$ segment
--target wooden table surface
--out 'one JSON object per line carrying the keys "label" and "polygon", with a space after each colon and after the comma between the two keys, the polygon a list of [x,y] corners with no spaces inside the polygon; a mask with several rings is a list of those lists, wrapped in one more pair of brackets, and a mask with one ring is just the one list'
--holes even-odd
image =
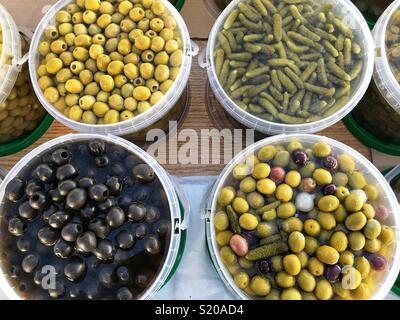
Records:
{"label": "wooden table surface", "polygon": [[[215,126],[207,110],[207,101],[206,97],[207,77],[206,71],[200,68],[197,62],[197,58],[194,58],[190,78],[190,91],[191,95],[186,117],[179,129],[178,133],[185,129],[193,129],[198,133],[203,129],[213,129]],[[223,168],[225,164],[222,163],[218,164],[191,164],[187,165],[177,164],[167,164],[163,165],[170,173],[181,176],[202,175],[218,175]],[[318,133],[332,138],[342,142],[350,146],[371,160],[371,150],[358,141],[346,128],[341,121],[333,126],[323,131]],[[34,148],[43,143],[54,138],[73,132],[56,120],[45,135],[31,147],[17,154],[11,156],[0,158],[0,166],[4,168],[10,168],[23,156]],[[27,16],[27,11],[21,12],[16,9],[15,5],[15,1],[7,0],[0,1],[13,13],[21,16],[21,20],[27,25],[33,25],[26,22]],[[207,39],[196,37],[196,42],[202,49],[206,47]],[[183,16],[189,25],[191,19],[187,16],[191,11],[189,7],[185,7]],[[19,7],[25,2],[32,4],[42,0],[22,0],[17,2]],[[37,22],[39,18],[33,14],[31,20]],[[188,0],[186,6],[188,6],[193,0]],[[182,146],[185,142],[180,141],[178,145]],[[215,104],[215,99],[210,98]],[[53,1],[46,1],[45,3],[50,3]],[[199,163],[201,156],[203,155],[199,155]],[[35,8],[38,8],[36,4]]]}

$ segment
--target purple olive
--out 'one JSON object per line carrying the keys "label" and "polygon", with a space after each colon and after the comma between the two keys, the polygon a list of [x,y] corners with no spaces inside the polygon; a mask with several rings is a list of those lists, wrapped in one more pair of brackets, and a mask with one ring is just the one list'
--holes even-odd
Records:
{"label": "purple olive", "polygon": [[323,166],[327,169],[331,171],[336,171],[336,170],[338,166],[338,162],[336,158],[332,156],[329,156],[323,159]]}
{"label": "purple olive", "polygon": [[326,267],[324,275],[326,279],[330,282],[334,282],[339,279],[341,272],[341,267],[338,265],[334,265]]}
{"label": "purple olive", "polygon": [[271,267],[269,262],[266,260],[261,260],[257,262],[257,266],[258,270],[261,274],[267,274],[271,271]]}
{"label": "purple olive", "polygon": [[248,245],[249,248],[253,248],[257,246],[258,242],[258,240],[256,232],[252,231],[248,232],[242,232],[241,236],[247,241]]}
{"label": "purple olive", "polygon": [[334,195],[336,191],[337,188],[335,184],[330,184],[326,185],[323,189],[323,194],[326,195]]}
{"label": "purple olive", "polygon": [[293,151],[292,157],[295,164],[296,164],[302,167],[306,166],[309,160],[309,158],[307,154],[304,150],[300,149],[296,149],[298,150]]}
{"label": "purple olive", "polygon": [[372,269],[380,271],[385,270],[387,265],[387,261],[385,257],[379,254],[371,254],[368,259],[371,265]]}

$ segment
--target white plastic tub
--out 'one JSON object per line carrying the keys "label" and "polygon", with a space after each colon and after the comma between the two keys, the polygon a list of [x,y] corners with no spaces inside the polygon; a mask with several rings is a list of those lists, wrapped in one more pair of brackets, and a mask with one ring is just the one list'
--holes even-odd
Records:
{"label": "white plastic tub", "polygon": [[368,183],[376,186],[380,192],[380,199],[383,205],[387,207],[390,213],[390,218],[384,223],[394,228],[396,240],[394,244],[391,256],[387,257],[388,261],[387,273],[379,276],[380,283],[377,286],[376,292],[371,295],[371,299],[376,300],[381,300],[385,298],[390,291],[399,273],[400,267],[400,207],[396,197],[389,184],[379,171],[369,160],[353,149],[344,144],[332,139],[323,136],[304,134],[293,134],[291,135],[280,135],[264,139],[250,146],[241,152],[224,168],[217,181],[210,193],[206,206],[207,219],[206,220],[206,227],[208,248],[215,267],[221,278],[226,285],[238,299],[249,299],[251,298],[235,285],[232,277],[220,258],[218,246],[215,239],[214,216],[216,212],[218,194],[220,189],[232,182],[232,170],[237,164],[242,163],[251,155],[255,154],[262,147],[268,145],[276,145],[295,140],[301,142],[305,148],[309,147],[319,141],[326,141],[332,148],[332,154],[338,154],[347,153],[355,160],[356,165],[356,169],[364,173]]}
{"label": "white plastic tub", "polygon": [[[169,114],[177,103],[187,85],[191,68],[192,56],[196,55],[198,51],[197,46],[191,41],[187,27],[182,17],[172,4],[168,1],[162,0],[167,9],[176,20],[182,37],[184,57],[179,74],[171,87],[162,99],[148,111],[129,120],[115,124],[103,125],[91,125],[71,120],[59,111],[45,99],[43,93],[38,84],[37,69],[40,55],[37,49],[47,26],[54,24],[54,18],[56,13],[75,0],[59,0],[45,15],[42,19],[37,28],[31,43],[29,62],[30,72],[34,89],[41,103],[54,118],[70,128],[79,132],[87,133],[110,134],[135,138],[140,131],[150,129],[153,125],[157,126],[158,122],[167,119],[163,124],[168,126]],[[172,120],[179,118],[175,116]]]}
{"label": "white plastic tub", "polygon": [[[76,142],[80,141],[85,142],[95,139],[99,139],[121,147],[151,166],[161,183],[164,189],[168,199],[171,218],[171,231],[168,254],[164,258],[161,268],[149,287],[144,291],[140,297],[141,300],[151,299],[173,275],[177,268],[183,253],[188,221],[189,207],[185,195],[175,184],[170,178],[166,171],[159,165],[157,161],[137,146],[121,138],[111,135],[81,134],[70,134],[47,142],[32,151],[25,156],[10,170],[1,183],[0,188],[0,207],[4,204],[3,200],[6,186],[14,177],[18,176],[19,172],[31,163],[45,154],[50,150],[68,143]],[[10,300],[20,300],[21,298],[10,284],[6,277],[5,272],[0,272],[0,289]],[[0,214],[0,224],[3,219],[2,214]],[[0,255],[0,267],[3,266]]]}
{"label": "white plastic tub", "polygon": [[205,63],[201,63],[202,66],[207,68],[208,75],[211,87],[218,100],[230,115],[248,128],[252,128],[265,134],[273,135],[285,133],[314,133],[322,130],[330,126],[339,121],[349,113],[357,104],[365,93],[367,89],[372,76],[373,69],[374,49],[373,40],[367,24],[361,13],[350,0],[340,0],[336,1],[328,0],[321,0],[322,3],[333,4],[333,11],[337,13],[356,33],[355,38],[361,46],[364,53],[364,65],[363,70],[356,83],[352,83],[352,95],[350,99],[344,107],[334,114],[316,122],[294,125],[272,122],[261,119],[245,111],[236,105],[232,99],[228,96],[220,84],[216,75],[215,66],[213,55],[217,40],[217,34],[220,30],[222,25],[231,11],[236,7],[241,0],[233,0],[225,10],[220,15],[215,24],[210,34],[205,58],[199,56],[199,60],[205,59]]}

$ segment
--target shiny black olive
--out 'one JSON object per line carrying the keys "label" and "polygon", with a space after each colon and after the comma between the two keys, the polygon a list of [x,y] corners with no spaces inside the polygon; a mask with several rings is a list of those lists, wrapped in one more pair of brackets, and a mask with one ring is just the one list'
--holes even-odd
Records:
{"label": "shiny black olive", "polygon": [[132,258],[132,254],[128,251],[126,250],[119,249],[115,252],[114,259],[114,263],[118,265],[122,265],[128,263],[128,261]]}
{"label": "shiny black olive", "polygon": [[50,205],[47,209],[43,211],[42,216],[43,220],[47,222],[50,216],[56,212],[58,211],[58,210],[57,206],[53,205]]}
{"label": "shiny black olive", "polygon": [[42,227],[38,232],[38,238],[41,243],[46,246],[52,246],[56,243],[59,238],[59,235],[57,231],[49,227]]}
{"label": "shiny black olive", "polygon": [[89,253],[93,251],[96,247],[97,246],[97,242],[96,235],[91,231],[87,231],[87,232],[80,234],[77,239],[76,242],[75,246],[78,251],[84,253]]}
{"label": "shiny black olive", "polygon": [[112,265],[104,265],[99,272],[99,281],[101,285],[107,288],[111,288],[113,285],[117,280],[115,275],[114,268]]}
{"label": "shiny black olive", "polygon": [[152,189],[146,186],[143,185],[141,186],[135,190],[133,195],[134,201],[143,203],[152,195],[150,194],[154,191]]}
{"label": "shiny black olive", "polygon": [[38,215],[38,211],[31,207],[29,203],[29,201],[26,201],[19,205],[18,210],[20,216],[25,219],[30,220],[34,218]]}
{"label": "shiny black olive", "polygon": [[144,205],[140,203],[131,203],[126,210],[126,213],[129,220],[133,222],[139,222],[143,220],[146,216],[146,209]]}
{"label": "shiny black olive", "polygon": [[146,252],[152,255],[155,255],[159,253],[160,251],[161,250],[159,241],[157,237],[152,235],[145,240],[144,248],[145,247]]}
{"label": "shiny black olive", "polygon": [[129,195],[124,195],[118,198],[118,206],[119,206],[124,209],[126,209],[133,201],[132,197]]}
{"label": "shiny black olive", "polygon": [[130,249],[135,243],[134,235],[130,232],[125,230],[123,230],[119,232],[116,237],[116,241],[119,248],[124,249]]}
{"label": "shiny black olive", "polygon": [[85,189],[81,188],[76,188],[69,192],[66,198],[65,206],[74,210],[78,210],[82,208],[83,208],[86,203],[87,199],[87,192]]}
{"label": "shiny black olive", "polygon": [[64,240],[70,242],[75,242],[78,236],[83,232],[83,228],[81,224],[76,222],[71,222],[64,226],[64,227],[61,232],[61,235]]}
{"label": "shiny black olive", "polygon": [[119,178],[115,176],[110,176],[112,177],[108,177],[105,184],[109,189],[110,194],[113,195],[119,195],[122,191],[124,187],[124,185],[120,178]]}
{"label": "shiny black olive", "polygon": [[133,295],[129,289],[125,287],[121,287],[123,288],[119,288],[117,292],[117,299],[122,301],[123,300],[133,300]]}
{"label": "shiny black olive", "polygon": [[20,236],[24,234],[26,227],[22,220],[19,218],[15,217],[11,219],[10,219],[8,223],[8,229],[9,233],[15,236]]}
{"label": "shiny black olive", "polygon": [[54,164],[58,166],[68,163],[71,157],[71,154],[68,149],[61,148],[56,150],[51,154],[51,159]]}
{"label": "shiny black olive", "polygon": [[57,211],[49,217],[48,222],[51,227],[55,229],[59,229],[63,227],[67,224],[70,219],[71,215],[67,212],[61,211]]}
{"label": "shiny black olive", "polygon": [[100,283],[95,282],[91,282],[93,283],[90,283],[86,290],[88,300],[98,300],[101,296],[103,294],[102,289],[99,284]]}
{"label": "shiny black olive", "polygon": [[134,231],[134,234],[135,238],[139,240],[144,238],[147,234],[148,230],[146,226],[147,225],[142,224],[142,225],[137,226]]}
{"label": "shiny black olive", "polygon": [[42,183],[34,181],[29,181],[26,186],[25,189],[25,191],[26,195],[30,197],[31,196],[36,192],[44,190],[44,187]]}
{"label": "shiny black olive", "polygon": [[106,216],[106,221],[108,225],[112,228],[117,228],[124,224],[125,222],[125,214],[123,210],[121,208],[117,207],[112,207],[108,212]]}
{"label": "shiny black olive", "polygon": [[106,238],[108,235],[110,231],[110,229],[108,225],[103,218],[95,218],[90,221],[88,225],[88,229],[96,234],[96,236],[102,239]]}
{"label": "shiny black olive", "polygon": [[78,184],[79,187],[87,189],[94,185],[96,182],[94,178],[90,177],[83,177],[79,179]]}
{"label": "shiny black olive", "polygon": [[154,170],[147,164],[139,164],[135,166],[134,166],[132,170],[133,177],[137,180],[143,183],[148,183],[153,181],[156,177]]}
{"label": "shiny black olive", "polygon": [[87,299],[87,295],[83,288],[82,288],[78,285],[76,285],[71,288],[69,292],[69,295],[71,299],[80,300],[85,300]]}
{"label": "shiny black olive", "polygon": [[100,156],[104,154],[106,151],[106,144],[103,140],[99,140],[98,139],[94,140],[91,140],[88,145],[89,151],[92,155],[96,156]]}
{"label": "shiny black olive", "polygon": [[97,247],[93,250],[93,254],[100,260],[106,261],[112,259],[114,255],[115,252],[114,247],[111,241],[104,239],[99,241],[98,240]]}
{"label": "shiny black olive", "polygon": [[64,268],[64,274],[68,279],[69,280],[73,282],[78,280],[82,278],[86,271],[86,265],[85,260],[80,257],[76,256],[72,256],[74,257],[71,257],[69,262]]}
{"label": "shiny black olive", "polygon": [[170,232],[171,226],[170,222],[169,222],[165,220],[160,220],[162,221],[158,221],[155,226],[155,230],[157,233],[157,234],[161,236],[166,235]]}
{"label": "shiny black olive", "polygon": [[146,211],[146,221],[150,223],[154,222],[158,220],[159,220],[160,216],[160,212],[158,208],[154,206],[147,206]]}
{"label": "shiny black olive", "polygon": [[40,181],[44,183],[51,183],[54,179],[54,170],[47,164],[40,164],[33,172],[33,176]]}
{"label": "shiny black olive", "polygon": [[122,176],[126,174],[126,170],[125,169],[121,164],[117,163],[113,164],[112,164],[110,169],[112,174],[119,176]]}
{"label": "shiny black olive", "polygon": [[39,256],[36,254],[30,254],[26,256],[25,256],[21,264],[22,270],[27,273],[32,273],[34,270],[39,264]]}
{"label": "shiny black olive", "polygon": [[101,155],[103,156],[99,156],[95,158],[95,165],[100,168],[104,168],[108,166],[110,162],[109,158],[105,155]]}
{"label": "shiny black olive", "polygon": [[59,203],[63,201],[65,197],[61,195],[58,189],[59,188],[54,188],[56,189],[50,189],[48,193],[51,200],[56,203]]}
{"label": "shiny black olive", "polygon": [[20,267],[16,265],[12,265],[11,267],[10,265],[9,273],[10,277],[14,279],[19,278],[21,273],[21,269]]}
{"label": "shiny black olive", "polygon": [[60,193],[62,196],[66,196],[69,192],[77,187],[77,185],[75,181],[71,180],[64,180],[58,184],[58,189]]}
{"label": "shiny black olive", "polygon": [[131,169],[138,163],[138,159],[135,156],[131,155],[127,156],[124,160],[124,162],[125,166],[129,169]]}
{"label": "shiny black olive", "polygon": [[80,211],[80,215],[83,219],[88,220],[90,220],[97,216],[96,210],[96,207],[94,203],[87,203]]}
{"label": "shiny black olive", "polygon": [[6,192],[5,190],[6,197],[9,201],[16,202],[20,199],[21,199],[25,192],[25,188],[26,184],[25,181],[19,178],[14,178],[14,179],[10,181],[6,187]]}
{"label": "shiny black olive", "polygon": [[49,200],[46,194],[42,192],[35,192],[29,199],[29,203],[32,208],[37,210],[41,210],[45,208],[47,205],[49,201],[47,200]]}
{"label": "shiny black olive", "polygon": [[109,195],[109,191],[107,187],[103,184],[96,184],[89,188],[89,196],[92,200],[97,201],[104,201]]}
{"label": "shiny black olive", "polygon": [[61,281],[57,280],[56,279],[55,286],[55,287],[48,290],[49,295],[50,297],[55,299],[60,298],[63,294],[64,296],[65,290],[65,286]]}
{"label": "shiny black olive", "polygon": [[18,239],[17,243],[17,247],[20,252],[27,252],[29,251],[31,247],[31,243],[30,239],[23,237],[22,237]]}
{"label": "shiny black olive", "polygon": [[110,197],[105,200],[101,202],[98,202],[96,206],[97,209],[102,212],[106,212],[110,209],[115,206],[117,206],[117,202],[115,198],[114,197]]}
{"label": "shiny black olive", "polygon": [[78,174],[78,172],[76,168],[71,164],[65,164],[58,168],[56,172],[56,176],[59,181],[62,181],[67,179],[71,179],[75,178]]}
{"label": "shiny black olive", "polygon": [[65,259],[69,257],[73,253],[74,249],[73,245],[70,243],[63,240],[64,239],[59,239],[53,248],[53,251],[56,257],[63,259]]}
{"label": "shiny black olive", "polygon": [[41,270],[38,270],[34,272],[33,280],[36,285],[38,286],[42,286],[42,282],[44,275]]}
{"label": "shiny black olive", "polygon": [[125,284],[129,284],[131,279],[130,273],[127,267],[123,266],[121,266],[117,268],[116,273],[117,278],[120,283]]}

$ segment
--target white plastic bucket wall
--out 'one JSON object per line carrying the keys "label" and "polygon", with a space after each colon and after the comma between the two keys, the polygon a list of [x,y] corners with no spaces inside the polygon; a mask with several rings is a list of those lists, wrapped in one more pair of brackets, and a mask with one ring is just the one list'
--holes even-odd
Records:
{"label": "white plastic bucket wall", "polygon": [[371,79],[373,71],[374,46],[372,37],[368,26],[363,16],[353,3],[348,0],[317,0],[320,2],[333,5],[333,11],[337,13],[353,30],[357,30],[358,35],[357,39],[363,49],[365,66],[359,78],[358,83],[352,85],[357,87],[353,92],[352,97],[345,106],[336,113],[326,118],[316,122],[305,124],[295,125],[291,125],[263,120],[245,111],[236,105],[232,99],[228,96],[220,84],[215,71],[215,67],[213,55],[217,39],[217,34],[229,14],[237,5],[241,0],[233,0],[227,8],[223,11],[214,25],[209,37],[206,55],[206,65],[211,88],[219,101],[229,114],[248,128],[252,128],[260,132],[273,135],[287,133],[314,133],[322,130],[334,124],[350,113],[364,95],[367,89]]}
{"label": "white plastic bucket wall", "polygon": [[390,214],[390,218],[387,222],[395,231],[395,239],[396,239],[391,257],[388,257],[388,264],[387,273],[381,280],[381,282],[370,299],[376,300],[380,300],[384,299],[391,289],[399,273],[400,267],[400,207],[396,197],[387,181],[378,170],[370,161],[353,149],[344,144],[323,136],[304,134],[293,134],[276,136],[264,139],[250,146],[237,155],[224,169],[220,175],[210,194],[206,208],[207,217],[206,224],[207,241],[210,254],[214,264],[221,278],[229,289],[240,299],[251,299],[244,292],[235,285],[232,277],[220,258],[219,253],[218,246],[215,239],[214,218],[217,202],[218,192],[227,182],[231,175],[233,168],[262,147],[266,145],[271,145],[284,143],[293,140],[298,140],[306,145],[313,144],[322,140],[327,142],[332,147],[334,154],[336,150],[351,155],[356,163],[356,168],[363,173],[369,183],[372,183],[378,187],[383,195],[383,203],[389,210]]}
{"label": "white plastic bucket wall", "polygon": [[70,119],[60,112],[46,100],[38,84],[37,69],[40,57],[38,47],[43,37],[45,30],[48,25],[54,25],[55,14],[59,11],[75,0],[59,0],[45,15],[42,19],[37,28],[31,43],[29,61],[30,74],[35,92],[41,103],[53,117],[68,127],[79,132],[105,134],[111,134],[120,136],[124,136],[141,131],[149,127],[167,115],[178,101],[187,85],[191,68],[192,56],[197,54],[197,48],[191,41],[185,22],[179,13],[169,1],[162,0],[167,9],[176,20],[182,38],[184,57],[178,77],[163,98],[148,111],[129,120],[115,124],[101,125],[93,125],[81,123]]}
{"label": "white plastic bucket wall", "polygon": [[[0,186],[0,206],[2,206],[6,186],[20,171],[31,163],[35,159],[39,158],[50,149],[58,145],[80,141],[88,141],[94,139],[100,139],[112,144],[120,146],[152,167],[161,183],[168,198],[171,217],[171,235],[168,253],[164,260],[163,265],[149,288],[139,297],[141,300],[150,299],[160,290],[173,270],[178,255],[182,232],[186,227],[181,216],[181,210],[176,188],[166,172],[158,163],[157,161],[137,146],[121,138],[111,135],[81,134],[70,134],[55,139],[43,144],[26,155],[11,169],[2,182]],[[0,272],[0,288],[9,299],[14,300],[19,300],[21,299],[7,280],[4,272]],[[184,195],[178,190],[180,199]],[[183,204],[185,207],[185,201],[183,198]]]}

